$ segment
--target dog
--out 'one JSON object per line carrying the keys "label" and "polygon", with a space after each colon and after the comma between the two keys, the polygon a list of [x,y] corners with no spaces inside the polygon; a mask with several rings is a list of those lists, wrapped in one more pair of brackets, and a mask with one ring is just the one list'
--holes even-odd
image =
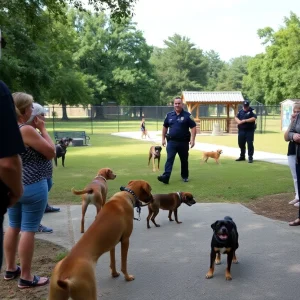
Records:
{"label": "dog", "polygon": [[203,154],[202,161],[205,162],[203,161],[207,162],[208,158],[211,158],[215,159],[216,163],[219,164],[219,160],[221,153],[222,155],[222,151],[223,150],[219,149],[215,152],[216,151],[207,152],[203,152]]}
{"label": "dog", "polygon": [[90,203],[94,204],[96,207],[97,215],[105,203],[108,191],[107,180],[115,180],[116,176],[111,169],[107,168],[103,168],[98,171],[98,173],[91,183],[82,190],[75,190],[73,187],[71,190],[73,194],[78,195],[82,195],[82,208],[81,229],[81,233],[84,233],[84,223],[85,215],[87,208]]}
{"label": "dog", "polygon": [[175,220],[178,224],[183,223],[178,221],[178,215],[177,211],[179,206],[183,203],[184,203],[189,206],[193,206],[196,202],[192,194],[187,192],[176,192],[178,193],[161,194],[157,194],[153,195],[153,202],[149,203],[148,208],[149,213],[147,219],[147,229],[151,228],[149,222],[150,224],[150,219],[156,227],[160,227],[160,225],[155,222],[155,219],[159,212],[159,209],[168,210],[169,210],[169,214],[168,217],[170,221],[174,221],[173,220],[171,216],[173,211],[174,212]]}
{"label": "dog", "polygon": [[129,274],[127,270],[127,257],[129,246],[129,240],[133,229],[134,207],[138,207],[153,200],[151,192],[151,187],[148,182],[141,180],[135,180],[129,182],[125,188],[121,187],[122,191],[115,194],[111,197],[103,207],[92,224],[72,249],[68,255],[56,265],[53,271],[50,283],[49,300],[66,300],[70,298],[74,300],[97,300],[95,272],[95,266],[100,256],[106,252],[110,251],[110,265],[112,277],[117,277],[121,274],[116,270],[115,253],[115,247],[120,241],[121,245],[121,269],[127,282],[134,280],[134,276]]}
{"label": "dog", "polygon": [[67,148],[69,145],[73,140],[72,138],[63,138],[58,141],[58,144],[55,145],[56,150],[56,154],[54,158],[55,164],[56,167],[57,165],[57,159],[61,157],[62,157],[62,166],[65,167],[64,162],[65,162],[65,158],[67,150]]}
{"label": "dog", "polygon": [[148,167],[150,163],[151,158],[152,160],[153,172],[157,171],[156,170],[155,165],[155,159],[157,159],[158,164],[157,169],[159,170],[160,161],[162,148],[161,146],[151,146],[149,152],[149,156]]}
{"label": "dog", "polygon": [[211,243],[210,266],[208,273],[206,274],[206,278],[209,279],[213,277],[214,269],[214,264],[221,264],[221,253],[227,254],[227,267],[225,272],[225,276],[226,280],[233,280],[230,271],[232,262],[234,263],[238,263],[238,261],[235,253],[239,246],[238,239],[238,234],[237,227],[232,218],[227,216],[223,220],[219,220],[212,224],[211,227],[214,231]]}

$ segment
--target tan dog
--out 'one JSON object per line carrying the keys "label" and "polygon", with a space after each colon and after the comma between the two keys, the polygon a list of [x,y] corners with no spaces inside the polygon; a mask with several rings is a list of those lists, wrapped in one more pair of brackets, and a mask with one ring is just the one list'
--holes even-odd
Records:
{"label": "tan dog", "polygon": [[94,179],[90,184],[86,186],[84,190],[75,190],[73,187],[72,190],[73,194],[78,195],[82,195],[82,210],[81,229],[81,233],[84,233],[84,221],[87,208],[90,203],[94,204],[96,206],[97,214],[98,214],[104,204],[105,204],[107,195],[108,188],[107,184],[107,180],[111,179],[112,180],[116,178],[116,176],[111,169],[107,168],[103,168],[99,170],[97,175]]}
{"label": "tan dog", "polygon": [[203,161],[207,162],[208,158],[211,158],[215,159],[216,163],[219,164],[219,158],[222,153],[222,150],[220,149],[216,150],[218,151],[204,152],[203,153],[202,161],[205,162]]}
{"label": "tan dog", "polygon": [[110,251],[110,265],[112,277],[117,277],[121,274],[116,270],[115,255],[115,246],[121,241],[121,269],[127,281],[134,281],[134,276],[127,273],[127,257],[129,246],[129,239],[133,229],[134,207],[139,207],[143,202],[146,203],[153,200],[150,185],[145,181],[139,180],[129,182],[126,188],[112,196],[103,207],[92,224],[73,248],[68,255],[55,266],[51,279],[50,284],[49,300],[66,300],[70,298],[74,300],[97,300],[95,273],[95,266],[100,256],[104,253]]}
{"label": "tan dog", "polygon": [[152,160],[152,164],[154,173],[156,171],[155,164],[155,159],[157,159],[158,163],[158,168],[157,166],[158,171],[159,169],[161,154],[162,147],[160,146],[151,146],[149,152],[149,156],[148,167],[150,163],[151,158]]}
{"label": "tan dog", "polygon": [[159,213],[159,209],[168,210],[169,210],[169,214],[168,217],[170,221],[174,221],[171,217],[173,211],[174,212],[175,220],[178,224],[183,223],[178,221],[178,217],[177,210],[179,206],[183,203],[188,204],[186,205],[191,206],[196,203],[195,199],[194,199],[192,194],[187,192],[176,192],[178,193],[161,194],[157,194],[153,195],[153,202],[151,202],[148,206],[149,213],[147,219],[147,228],[151,228],[149,222],[152,221],[156,227],[160,227],[160,225],[155,222],[155,218],[158,214]]}

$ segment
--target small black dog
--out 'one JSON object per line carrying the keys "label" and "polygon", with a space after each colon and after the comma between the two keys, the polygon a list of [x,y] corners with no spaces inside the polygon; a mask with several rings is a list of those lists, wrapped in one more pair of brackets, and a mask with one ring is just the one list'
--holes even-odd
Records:
{"label": "small black dog", "polygon": [[206,274],[206,278],[208,279],[213,277],[214,269],[214,264],[221,264],[221,253],[227,254],[227,267],[225,273],[225,277],[227,281],[233,279],[230,273],[231,263],[238,263],[235,253],[239,246],[238,241],[238,234],[236,225],[231,217],[226,216],[223,220],[219,220],[212,224],[211,226],[214,232],[211,243],[210,266],[208,273]]}
{"label": "small black dog", "polygon": [[61,157],[62,157],[62,166],[64,167],[65,156],[67,151],[67,148],[69,145],[73,140],[72,138],[63,138],[59,140],[58,144],[56,144],[56,155],[54,159],[55,163],[55,166],[57,166],[57,159]]}

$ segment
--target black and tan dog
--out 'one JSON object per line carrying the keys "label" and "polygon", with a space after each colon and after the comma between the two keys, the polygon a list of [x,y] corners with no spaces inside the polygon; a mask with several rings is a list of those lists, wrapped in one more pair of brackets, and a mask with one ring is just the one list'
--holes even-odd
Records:
{"label": "black and tan dog", "polygon": [[216,150],[218,151],[204,152],[203,153],[202,161],[205,162],[207,162],[208,158],[212,158],[215,159],[216,163],[219,164],[219,160],[221,153],[222,155],[222,150],[220,149]]}
{"label": "black and tan dog", "polygon": [[121,187],[122,191],[115,194],[111,197],[103,207],[92,224],[79,240],[74,246],[67,256],[56,265],[53,271],[50,283],[49,300],[65,300],[69,299],[78,300],[97,300],[97,285],[95,275],[95,267],[100,256],[109,251],[110,251],[110,259],[111,277],[117,277],[121,274],[116,270],[115,249],[117,244],[121,243],[121,269],[127,282],[134,280],[134,276],[128,273],[127,266],[127,260],[130,238],[133,229],[134,207],[139,207],[145,203],[152,201],[151,187],[146,181],[140,180],[129,181],[127,187]]}
{"label": "black and tan dog", "polygon": [[57,159],[61,157],[62,157],[62,166],[64,167],[65,158],[67,150],[67,148],[69,145],[73,140],[72,138],[63,138],[59,140],[55,147],[56,149],[56,154],[54,158],[55,164],[56,167],[57,165]]}
{"label": "black and tan dog", "polygon": [[221,263],[221,254],[227,254],[227,267],[225,272],[225,276],[226,280],[231,280],[232,278],[230,271],[232,262],[234,263],[238,263],[235,253],[239,246],[238,241],[238,233],[236,225],[231,217],[226,216],[223,220],[219,220],[212,224],[211,226],[213,230],[213,235],[211,243],[210,266],[209,270],[206,275],[206,278],[209,279],[213,277],[214,271],[214,265],[217,264],[217,265]]}
{"label": "black and tan dog", "polygon": [[165,210],[169,210],[169,214],[168,217],[170,221],[174,221],[173,220],[171,216],[173,211],[174,212],[175,220],[178,224],[183,223],[178,221],[178,213],[177,211],[179,206],[183,203],[187,204],[185,205],[191,206],[196,203],[196,202],[192,194],[187,192],[176,192],[178,193],[161,194],[157,194],[153,195],[153,202],[151,202],[148,206],[149,213],[147,219],[147,228],[151,228],[149,222],[152,221],[156,227],[160,227],[160,225],[155,222],[155,219],[159,212],[159,209]]}
{"label": "black and tan dog", "polygon": [[149,152],[149,156],[148,167],[150,163],[151,158],[152,160],[152,164],[154,173],[156,171],[155,164],[155,160],[156,158],[158,162],[158,166],[157,169],[159,170],[160,161],[162,148],[161,146],[151,146]]}

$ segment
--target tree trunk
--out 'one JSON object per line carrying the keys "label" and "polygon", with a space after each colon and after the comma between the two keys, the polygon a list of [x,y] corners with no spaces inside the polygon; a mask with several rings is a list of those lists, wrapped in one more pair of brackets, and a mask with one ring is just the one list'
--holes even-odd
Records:
{"label": "tree trunk", "polygon": [[67,115],[67,109],[66,104],[62,104],[62,120],[64,121],[68,121],[69,119]]}
{"label": "tree trunk", "polygon": [[105,119],[104,113],[103,106],[93,106],[92,109],[92,116],[94,119],[101,120]]}

